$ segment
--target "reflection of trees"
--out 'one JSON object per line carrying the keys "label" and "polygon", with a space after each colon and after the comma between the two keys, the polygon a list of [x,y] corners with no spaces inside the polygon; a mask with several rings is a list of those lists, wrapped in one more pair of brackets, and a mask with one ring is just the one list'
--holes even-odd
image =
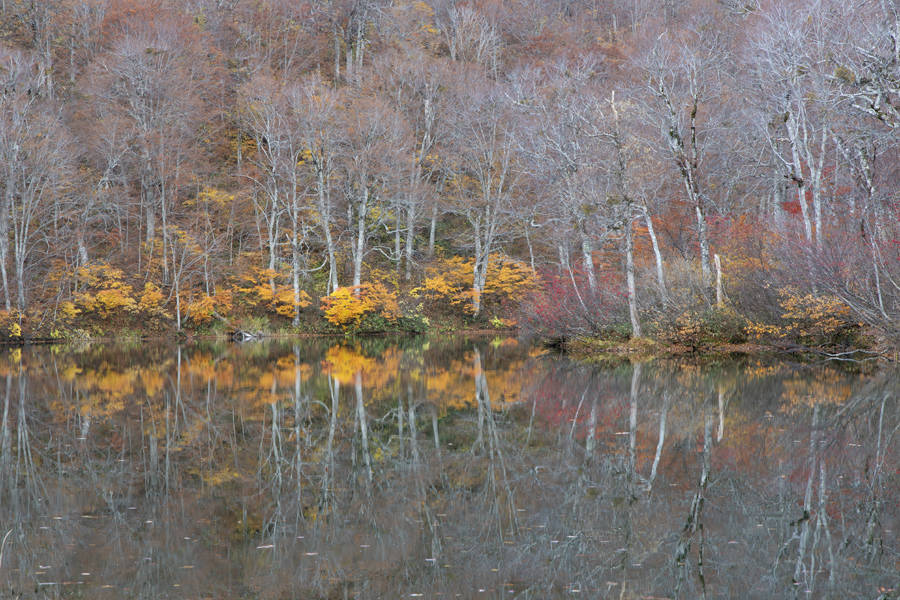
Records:
{"label": "reflection of trees", "polygon": [[[155,347],[55,354],[39,348],[0,358],[0,524],[12,530],[0,572],[19,588],[90,572],[117,586],[115,597],[400,597],[415,593],[495,597],[676,597],[877,597],[868,583],[895,588],[898,436],[900,429],[895,378],[886,373],[854,377],[814,369],[680,365],[659,362],[599,370],[556,359],[528,360],[525,347],[483,340],[342,344],[282,342],[244,346],[207,343],[162,351]],[[38,576],[36,565],[68,565]],[[145,354],[149,370],[134,366],[136,355]],[[800,401],[820,394],[825,402]]]}

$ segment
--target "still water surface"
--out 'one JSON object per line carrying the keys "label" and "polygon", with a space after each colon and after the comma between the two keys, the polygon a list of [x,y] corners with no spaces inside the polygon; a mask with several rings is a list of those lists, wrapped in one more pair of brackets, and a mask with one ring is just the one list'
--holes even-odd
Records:
{"label": "still water surface", "polygon": [[520,598],[897,598],[900,585],[900,487],[898,379],[891,371],[859,376],[826,366],[805,366],[745,359],[703,366],[665,362],[602,368],[580,366],[513,337],[433,338],[392,340],[279,340],[241,345],[222,342],[38,347],[0,353],[0,537],[0,598]]}

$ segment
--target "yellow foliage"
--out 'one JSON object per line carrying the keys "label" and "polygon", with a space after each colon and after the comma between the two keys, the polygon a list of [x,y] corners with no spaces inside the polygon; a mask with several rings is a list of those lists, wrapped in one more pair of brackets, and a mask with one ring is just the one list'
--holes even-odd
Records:
{"label": "yellow foliage", "polygon": [[138,312],[148,317],[156,317],[169,318],[170,316],[164,309],[164,296],[159,289],[153,284],[148,282],[145,285],[137,307]]}
{"label": "yellow foliage", "polygon": [[11,311],[0,310],[0,331],[7,331],[8,337],[21,337],[22,332],[18,322],[18,315],[15,310]]}
{"label": "yellow foliage", "polygon": [[367,314],[379,314],[391,322],[395,322],[400,315],[400,311],[396,300],[397,292],[389,292],[382,283],[376,282],[338,289],[328,297],[322,298],[322,309],[325,313],[325,317],[329,322],[346,330],[351,326],[358,326],[363,316]]}
{"label": "yellow foliage", "polygon": [[779,290],[780,304],[785,313],[781,317],[788,322],[782,325],[773,325],[753,322],[748,328],[749,333],[759,338],[765,337],[784,338],[796,336],[821,340],[830,338],[847,328],[851,321],[851,313],[849,307],[837,298],[827,295],[804,294],[795,288],[789,287]]}
{"label": "yellow foliage", "polygon": [[120,309],[130,312],[136,311],[138,304],[132,296],[132,286],[123,283],[124,274],[121,270],[107,265],[99,264],[82,267],[77,272],[77,277],[84,291],[76,295],[75,302],[86,312],[93,312],[105,318],[115,311]]}
{"label": "yellow foliage", "polygon": [[205,324],[211,322],[216,314],[224,316],[228,314],[232,307],[232,295],[229,289],[214,296],[204,295],[189,302],[187,309],[190,320],[197,324]]}
{"label": "yellow foliage", "polygon": [[[215,188],[206,187],[200,192],[198,199],[203,202],[216,204],[221,207],[225,206],[233,202],[235,198],[234,195]],[[190,205],[194,202],[185,202],[185,205]]]}
{"label": "yellow foliage", "polygon": [[238,286],[238,291],[244,293],[247,303],[253,306],[260,305],[282,316],[291,317],[295,316],[300,309],[311,305],[311,300],[307,293],[301,290],[296,306],[294,302],[293,287],[284,282],[289,278],[287,274],[271,269],[255,268],[252,272],[244,277],[245,287]]}
{"label": "yellow foliage", "polygon": [[59,304],[57,313],[59,319],[65,322],[68,322],[75,318],[75,317],[82,312],[75,306],[75,304],[69,301],[64,301]]}
{"label": "yellow foliage", "polygon": [[[460,257],[454,257],[441,261],[429,271],[423,286],[412,290],[411,294],[415,297],[424,294],[429,301],[447,301],[451,306],[471,302],[474,292],[473,288],[474,274],[474,259],[467,259]],[[494,300],[498,301],[512,299],[527,291],[534,289],[536,282],[531,269],[515,261],[507,260],[492,256],[489,265],[483,297],[485,301]]]}

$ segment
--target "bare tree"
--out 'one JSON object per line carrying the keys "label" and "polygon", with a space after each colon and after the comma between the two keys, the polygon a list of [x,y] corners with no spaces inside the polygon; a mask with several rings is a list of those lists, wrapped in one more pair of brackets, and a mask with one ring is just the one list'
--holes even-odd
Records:
{"label": "bare tree", "polygon": [[458,169],[450,181],[450,209],[465,218],[470,225],[474,251],[473,296],[473,311],[476,316],[480,314],[491,256],[507,233],[507,226],[514,220],[512,212],[515,189],[522,175],[517,148],[514,113],[500,84],[482,81],[457,109],[456,119],[452,125],[452,150]]}
{"label": "bare tree", "polygon": [[164,283],[168,280],[168,240],[165,233],[173,203],[178,194],[185,168],[196,155],[196,129],[204,117],[204,102],[211,100],[217,85],[214,66],[210,62],[210,55],[201,34],[177,14],[167,14],[165,20],[146,13],[155,7],[149,6],[116,22],[116,35],[109,51],[96,58],[88,87],[98,104],[104,104],[131,124],[134,168],[140,195],[142,220],[146,228],[146,240],[151,258],[157,237],[156,220],[160,218],[162,232],[162,273]]}
{"label": "bare tree", "polygon": [[292,116],[296,121],[299,139],[303,147],[303,166],[311,182],[316,221],[325,239],[329,268],[329,292],[339,289],[336,241],[332,232],[336,218],[336,202],[334,196],[338,165],[337,161],[342,147],[343,134],[340,125],[341,108],[338,95],[327,87],[319,77],[312,76],[302,80],[296,89],[292,90],[290,97]]}
{"label": "bare tree", "polygon": [[[402,253],[405,258],[405,280],[410,281],[412,273],[415,233],[423,212],[430,208],[431,217],[430,246],[433,250],[434,223],[438,206],[435,196],[444,178],[444,174],[438,154],[446,134],[446,111],[448,91],[454,82],[454,71],[444,62],[429,58],[419,51],[407,49],[406,53],[391,55],[380,68],[385,72],[382,77],[390,86],[393,103],[406,119],[413,137],[413,159],[403,201],[400,205],[405,213],[405,246]],[[396,220],[395,239],[395,254],[399,271],[401,259],[400,241],[401,223],[399,213]]]}
{"label": "bare tree", "polygon": [[346,145],[341,162],[344,192],[347,202],[348,226],[351,242],[351,255],[353,262],[353,286],[362,284],[363,261],[368,251],[368,241],[380,225],[386,211],[378,210],[380,205],[387,203],[389,198],[400,194],[397,184],[406,178],[411,147],[411,138],[405,122],[400,115],[384,102],[374,98],[358,98],[350,104]]}
{"label": "bare tree", "polygon": [[712,201],[705,183],[709,175],[705,171],[707,156],[713,145],[716,126],[714,105],[720,100],[722,70],[721,65],[726,56],[722,42],[709,24],[677,33],[663,32],[641,63],[648,86],[656,101],[646,113],[662,135],[667,153],[677,170],[685,190],[689,204],[695,214],[703,281],[708,297],[712,274],[707,217]]}
{"label": "bare tree", "polygon": [[49,225],[47,216],[53,214],[53,206],[59,202],[69,164],[68,138],[60,122],[58,110],[46,97],[47,83],[41,73],[40,59],[20,52],[0,49],[0,65],[4,93],[0,98],[0,185],[4,191],[0,206],[0,271],[4,292],[4,307],[8,312],[11,307],[7,261],[12,258],[15,282],[16,306],[20,323],[27,306],[26,268],[31,253]]}
{"label": "bare tree", "polygon": [[[825,158],[828,153],[833,118],[830,114],[837,106],[834,96],[826,82],[831,70],[825,9],[821,0],[806,2],[774,5],[760,16],[761,24],[754,38],[752,68],[760,79],[758,84],[767,126],[764,130],[771,151],[796,186],[797,198],[803,221],[805,238],[821,249],[823,241],[823,205]],[[807,194],[811,194],[812,204],[810,208]]]}

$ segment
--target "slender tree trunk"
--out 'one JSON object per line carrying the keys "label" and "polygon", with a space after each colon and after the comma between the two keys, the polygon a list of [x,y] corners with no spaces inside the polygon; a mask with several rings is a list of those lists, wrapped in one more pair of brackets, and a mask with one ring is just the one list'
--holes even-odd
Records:
{"label": "slender tree trunk", "polygon": [[394,204],[394,210],[397,217],[395,220],[394,243],[394,251],[393,255],[395,260],[395,272],[398,277],[400,273],[402,260],[401,227],[400,228],[401,221],[399,217],[400,209],[399,204]]}
{"label": "slender tree trunk", "polygon": [[665,282],[663,262],[658,241],[651,216],[646,208],[644,208],[645,223],[647,223],[648,233],[650,237],[655,259],[657,275],[657,281],[661,298],[663,305],[668,305],[668,300],[667,287]]}
{"label": "slender tree trunk", "polygon": [[633,222],[630,205],[626,219],[626,275],[628,302],[633,338],[641,337],[642,334],[636,299],[634,256],[634,245]]}
{"label": "slender tree trunk", "polygon": [[9,181],[7,181],[2,207],[0,207],[0,277],[2,277],[2,281],[4,296],[4,308],[8,313],[11,309],[11,305],[7,265],[9,254],[9,227],[13,198],[13,187]]}
{"label": "slender tree trunk", "polygon": [[[363,259],[365,251],[366,235],[366,225],[365,220],[368,212],[369,192],[368,188],[363,188],[362,193],[362,197],[356,207],[356,236],[353,254],[354,268],[353,285],[358,287],[361,283],[361,273],[363,265]],[[352,204],[348,210],[352,213]]]}
{"label": "slender tree trunk", "polygon": [[590,239],[582,224],[579,228],[581,235],[581,244],[583,263],[588,280],[589,288],[591,292],[595,292],[597,288],[596,278],[593,260],[593,251]]}
{"label": "slender tree trunk", "polygon": [[292,323],[294,327],[300,326],[300,287],[301,259],[297,229],[295,223],[291,243],[292,241],[292,281],[294,309],[294,313]]}
{"label": "slender tree trunk", "polygon": [[326,250],[329,262],[329,293],[336,291],[339,287],[337,268],[336,248],[330,226],[331,222],[330,216],[329,193],[326,185],[325,176],[322,166],[320,164],[316,169],[316,184],[319,219],[326,241]]}
{"label": "slender tree trunk", "polygon": [[430,222],[429,234],[428,257],[432,258],[434,254],[435,242],[435,236],[437,216],[437,205],[434,205],[432,209],[432,214]]}
{"label": "slender tree trunk", "polygon": [[405,252],[405,279],[408,283],[411,279],[411,275],[413,262],[413,257],[415,230],[415,211],[413,206],[409,206],[407,212],[407,226]]}
{"label": "slender tree trunk", "polygon": [[805,239],[809,242],[813,241],[812,223],[810,219],[809,210],[806,194],[806,181],[804,176],[803,163],[800,148],[801,141],[800,136],[800,127],[797,115],[792,112],[786,122],[787,130],[792,159],[792,178],[797,186],[797,195],[804,226]]}

